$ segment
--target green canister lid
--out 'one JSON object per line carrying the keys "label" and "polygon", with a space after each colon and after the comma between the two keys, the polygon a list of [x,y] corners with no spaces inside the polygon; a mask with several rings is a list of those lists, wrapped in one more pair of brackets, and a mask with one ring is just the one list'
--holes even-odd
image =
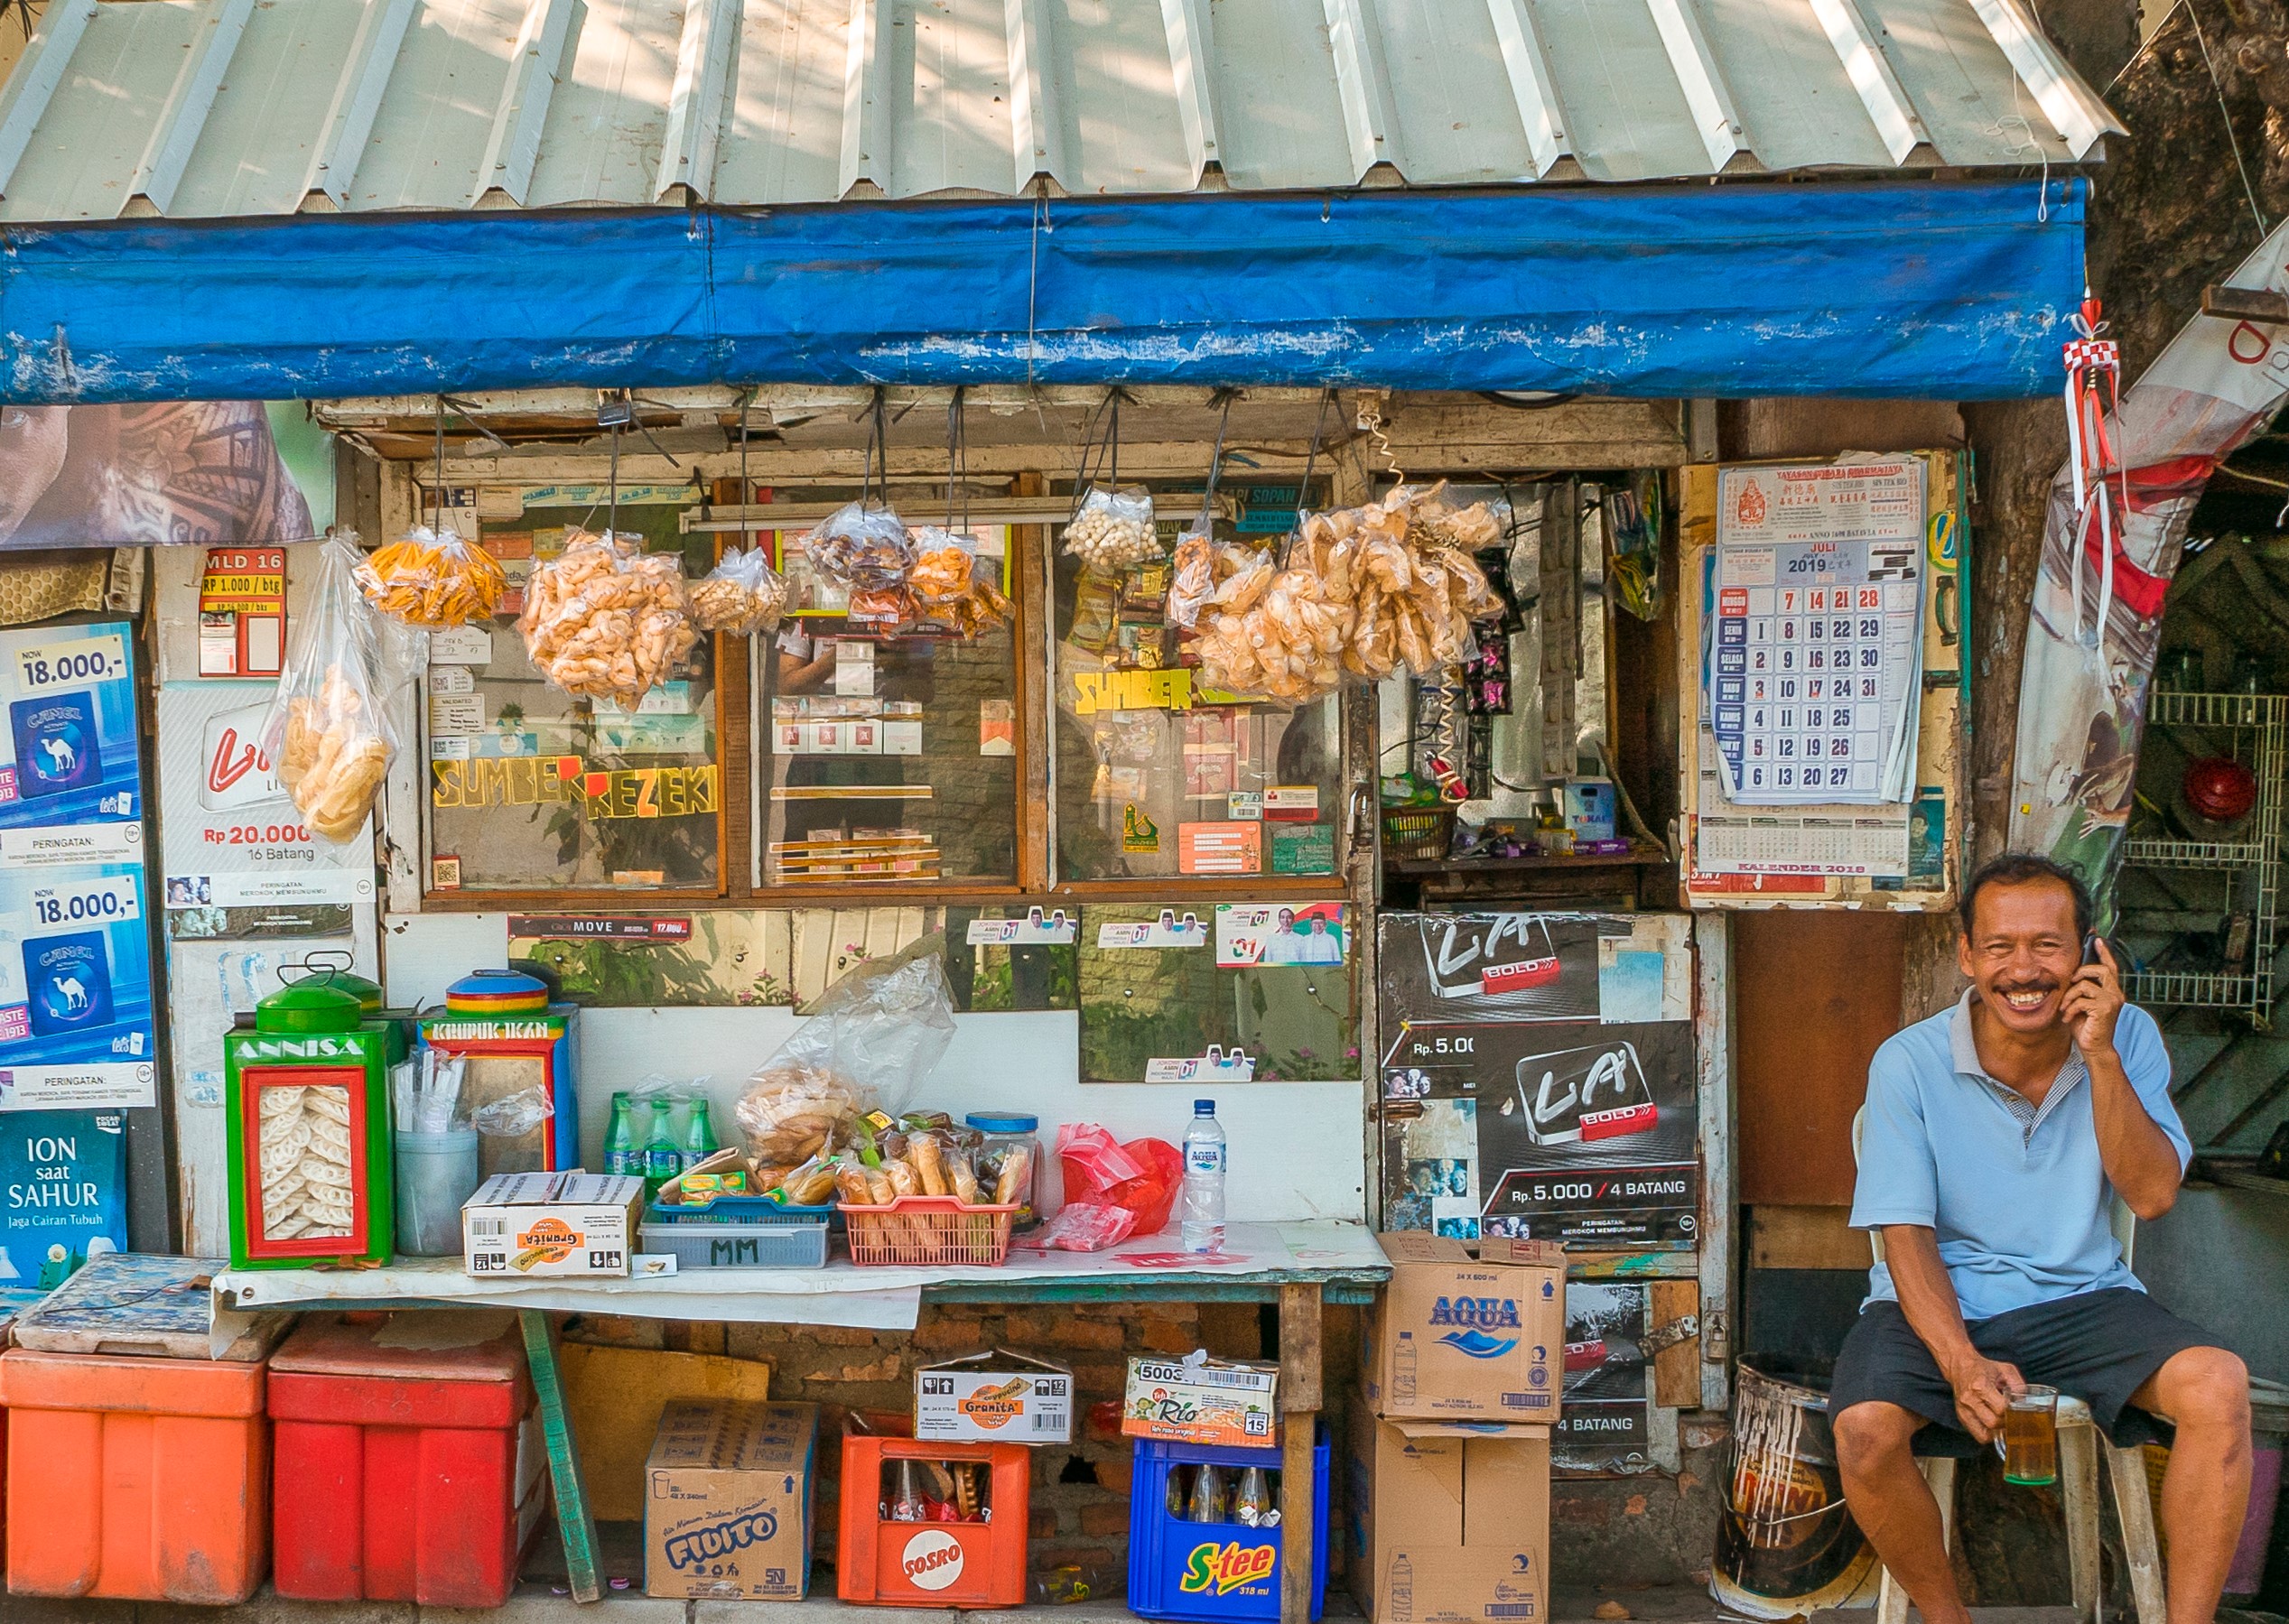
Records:
{"label": "green canister lid", "polygon": [[358,995],[322,976],[292,983],[261,999],[256,1007],[256,1030],[266,1033],[286,1034],[341,1033],[357,1031],[365,1016]]}

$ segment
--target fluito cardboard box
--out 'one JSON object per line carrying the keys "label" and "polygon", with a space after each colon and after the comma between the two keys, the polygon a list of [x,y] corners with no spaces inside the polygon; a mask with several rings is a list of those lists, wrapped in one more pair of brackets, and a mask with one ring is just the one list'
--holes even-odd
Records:
{"label": "fluito cardboard box", "polygon": [[925,1367],[916,1374],[915,1437],[926,1440],[1043,1444],[1070,1443],[1073,1430],[1073,1375],[1065,1368],[1001,1350]]}
{"label": "fluito cardboard box", "polygon": [[815,1406],[717,1400],[675,1400],[665,1407],[645,1471],[646,1588],[654,1597],[800,1601],[807,1591],[812,1538],[812,1488],[817,1424]]}
{"label": "fluito cardboard box", "polygon": [[1347,1572],[1357,1603],[1375,1624],[1544,1624],[1549,1610],[1549,1435],[1547,1427],[1512,1427],[1492,1433],[1467,1424],[1423,1426],[1414,1436],[1374,1417],[1363,1401],[1351,1405],[1346,1468],[1351,1517]]}
{"label": "fluito cardboard box", "polygon": [[1489,1239],[1474,1251],[1459,1240],[1420,1231],[1400,1231],[1377,1238],[1392,1266],[1391,1277],[1371,1311],[1363,1346],[1365,1395],[1373,1414],[1394,1422],[1469,1422],[1548,1426],[1559,1418],[1564,1340],[1564,1250],[1548,1242]]}

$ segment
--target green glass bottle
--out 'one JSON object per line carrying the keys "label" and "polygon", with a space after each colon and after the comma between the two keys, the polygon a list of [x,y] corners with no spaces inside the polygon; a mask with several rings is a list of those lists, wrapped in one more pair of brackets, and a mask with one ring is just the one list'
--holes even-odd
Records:
{"label": "green glass bottle", "polygon": [[608,1174],[623,1175],[641,1173],[642,1142],[636,1132],[630,1099],[626,1091],[613,1094],[609,1121],[603,1148],[605,1171]]}
{"label": "green glass bottle", "polygon": [[711,1122],[709,1102],[703,1099],[694,1099],[688,1103],[688,1118],[681,1139],[681,1170],[688,1171],[714,1154],[720,1147]]}
{"label": "green glass bottle", "polygon": [[672,1101],[663,1099],[655,1109],[649,1136],[645,1146],[642,1173],[647,1181],[647,1199],[656,1198],[661,1186],[678,1175],[682,1170],[682,1155],[672,1129],[674,1106]]}

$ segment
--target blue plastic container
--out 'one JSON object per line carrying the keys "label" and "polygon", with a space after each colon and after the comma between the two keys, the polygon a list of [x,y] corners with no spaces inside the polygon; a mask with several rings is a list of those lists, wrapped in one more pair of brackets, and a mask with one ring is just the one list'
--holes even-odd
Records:
{"label": "blue plastic container", "polygon": [[[1252,1465],[1270,1474],[1282,1470],[1280,1448],[1221,1448],[1138,1439],[1131,1474],[1131,1521],[1127,1601],[1131,1610],[1148,1619],[1183,1620],[1277,1620],[1280,1611],[1282,1530],[1233,1523],[1203,1524],[1178,1519],[1168,1511],[1168,1485],[1172,1469],[1212,1463],[1233,1477]],[[1311,1617],[1322,1615],[1327,1578],[1330,1443],[1322,1434],[1314,1450],[1314,1525],[1319,1531],[1314,1564]]]}

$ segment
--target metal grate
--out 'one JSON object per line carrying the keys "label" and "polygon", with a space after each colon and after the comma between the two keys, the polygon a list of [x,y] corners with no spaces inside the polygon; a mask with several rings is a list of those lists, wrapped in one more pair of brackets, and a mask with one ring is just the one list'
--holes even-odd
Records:
{"label": "metal grate", "polygon": [[2261,1031],[2270,1026],[2284,802],[2284,774],[2289,771],[2289,696],[2154,690],[2149,699],[2150,725],[2201,732],[2203,751],[2229,755],[2247,764],[2257,784],[2257,799],[2243,840],[2224,841],[2134,839],[2124,842],[2125,866],[2215,872],[2226,877],[2229,912],[2239,884],[2254,886],[2254,910],[2246,972],[2135,971],[2124,978],[2128,997],[2141,1004],[2231,1010],[2246,1014]]}

